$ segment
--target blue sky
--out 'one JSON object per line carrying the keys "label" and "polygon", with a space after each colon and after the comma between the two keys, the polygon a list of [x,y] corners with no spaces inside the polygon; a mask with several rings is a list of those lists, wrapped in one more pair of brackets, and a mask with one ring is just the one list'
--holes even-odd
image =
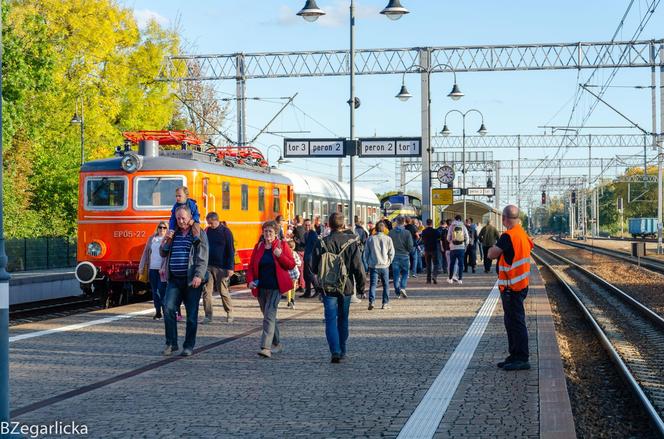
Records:
{"label": "blue sky", "polygon": [[[387,0],[357,0],[356,48],[369,48],[566,42],[610,40],[630,1],[603,0],[541,2],[523,1],[490,1],[458,2],[431,0],[401,0],[411,13],[394,23],[379,14]],[[348,49],[348,0],[319,0],[317,4],[329,14],[315,23],[308,23],[294,15],[304,4],[304,0],[221,0],[215,1],[127,0],[119,3],[133,10],[139,22],[153,16],[167,26],[177,26],[186,41],[187,52],[200,54],[331,49]],[[432,75],[432,131],[442,129],[442,117],[450,109],[480,109],[491,134],[541,134],[540,124],[567,125],[577,82],[585,82],[588,72],[564,71],[468,73],[458,75],[458,82],[466,96],[456,103],[446,98],[452,83],[451,75],[443,73]],[[248,82],[247,93],[249,97],[272,97],[299,94],[294,103],[301,109],[289,108],[272,125],[272,130],[310,130],[304,137],[348,136],[348,78],[330,78],[254,80]],[[394,98],[402,81],[399,75],[357,76],[356,88],[363,105],[356,113],[357,136],[420,135],[419,77],[407,74],[406,81],[414,98],[404,104]],[[650,91],[627,88],[610,88],[605,98],[645,128],[651,130]],[[394,161],[386,161],[360,178],[361,183],[378,191],[396,187]],[[281,106],[276,102],[248,102],[248,137],[265,124]],[[336,159],[298,160],[283,167],[300,172],[335,177]],[[636,0],[616,40],[627,40],[631,38],[649,0]],[[622,69],[612,82],[616,85],[650,85],[650,69]],[[660,6],[638,39],[664,38],[664,15]],[[624,121],[600,104],[586,125],[625,125]],[[572,125],[578,124],[594,100],[588,95],[582,99]],[[272,144],[282,145],[280,137],[263,134],[255,144],[265,149]],[[235,94],[235,84],[230,81],[216,84],[221,98]],[[515,159],[516,151],[494,151],[494,158]],[[527,150],[528,158],[541,158],[554,151]],[[360,159],[358,163],[358,173],[375,164],[371,159]],[[450,129],[459,134],[462,121],[450,118]],[[587,150],[567,152],[566,157],[587,157]],[[479,120],[468,117],[468,130],[476,131]],[[609,70],[599,72],[593,82],[598,83],[608,77]],[[416,177],[408,188],[420,191],[420,182]],[[227,127],[235,138],[235,121],[230,119]],[[605,158],[626,151],[602,151]],[[567,173],[578,175],[582,170],[571,170]],[[269,157],[274,161],[277,152],[271,151]]]}

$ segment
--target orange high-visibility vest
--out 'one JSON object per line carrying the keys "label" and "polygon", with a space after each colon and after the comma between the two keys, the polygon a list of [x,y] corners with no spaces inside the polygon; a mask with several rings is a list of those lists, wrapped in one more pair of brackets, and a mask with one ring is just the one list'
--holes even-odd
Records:
{"label": "orange high-visibility vest", "polygon": [[511,265],[505,261],[504,252],[500,257],[498,261],[498,283],[500,291],[502,292],[509,288],[512,291],[520,291],[529,286],[530,264],[530,256],[531,250],[534,246],[532,241],[520,225],[517,225],[503,233],[509,234],[514,251],[514,257]]}

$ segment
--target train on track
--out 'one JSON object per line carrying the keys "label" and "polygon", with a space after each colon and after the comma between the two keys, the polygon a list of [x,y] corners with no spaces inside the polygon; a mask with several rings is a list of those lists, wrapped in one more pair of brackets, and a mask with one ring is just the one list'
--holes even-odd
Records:
{"label": "train on track", "polygon": [[419,196],[414,194],[395,191],[383,194],[380,199],[382,214],[392,220],[397,216],[401,215],[421,219],[421,200]]}
{"label": "train on track", "polygon": [[[252,249],[259,237],[262,223],[280,214],[288,220],[298,213],[308,219],[320,215],[322,219],[332,212],[343,212],[348,219],[349,188],[345,184],[319,177],[311,177],[271,168],[258,149],[250,147],[218,147],[203,142],[193,133],[186,131],[140,131],[124,133],[125,145],[116,147],[115,157],[87,162],[81,166],[79,180],[78,229],[78,264],[74,273],[85,295],[101,296],[109,305],[126,303],[135,292],[143,291],[148,287],[137,281],[137,270],[144,246],[160,220],[168,220],[175,200],[175,188],[187,185],[190,198],[196,201],[200,211],[202,226],[207,212],[215,211],[233,232],[236,251],[235,270],[240,276],[247,267]],[[377,220],[380,214],[380,201],[369,188],[355,187],[356,212],[364,221]]]}
{"label": "train on track", "polygon": [[633,238],[646,238],[650,237],[653,238],[657,235],[657,218],[628,218],[628,231]]}

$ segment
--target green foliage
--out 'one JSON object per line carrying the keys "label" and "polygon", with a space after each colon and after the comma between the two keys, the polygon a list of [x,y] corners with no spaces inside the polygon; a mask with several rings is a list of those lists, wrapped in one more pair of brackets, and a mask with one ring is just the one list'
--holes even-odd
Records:
{"label": "green foliage", "polygon": [[121,131],[141,129],[162,129],[170,126],[177,108],[170,83],[155,81],[164,57],[179,52],[179,40],[176,33],[162,28],[154,21],[140,31],[131,12],[110,0],[9,0],[2,3],[3,147],[4,171],[5,232],[7,237],[21,237],[75,234],[78,197],[78,174],[80,163],[80,125],[70,124],[74,112],[84,117],[86,161],[110,156],[114,146],[122,142]]}

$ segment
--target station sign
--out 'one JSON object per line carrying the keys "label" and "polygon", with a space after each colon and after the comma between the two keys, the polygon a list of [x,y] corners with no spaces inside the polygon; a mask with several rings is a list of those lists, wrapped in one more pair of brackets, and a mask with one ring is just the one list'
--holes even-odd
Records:
{"label": "station sign", "polygon": [[491,197],[495,195],[495,188],[467,188],[465,193],[469,196],[484,196]]}
{"label": "station sign", "polygon": [[345,138],[326,138],[298,139],[286,138],[284,141],[284,157],[296,158],[301,157],[345,157]]}
{"label": "station sign", "polygon": [[454,200],[454,196],[453,195],[454,189],[450,188],[433,188],[432,191],[432,195],[431,199],[433,205],[449,205],[453,204]]}
{"label": "station sign", "polygon": [[371,138],[359,138],[359,157],[381,157],[385,158],[396,157],[422,157],[422,137],[402,137],[380,138],[375,137]]}

